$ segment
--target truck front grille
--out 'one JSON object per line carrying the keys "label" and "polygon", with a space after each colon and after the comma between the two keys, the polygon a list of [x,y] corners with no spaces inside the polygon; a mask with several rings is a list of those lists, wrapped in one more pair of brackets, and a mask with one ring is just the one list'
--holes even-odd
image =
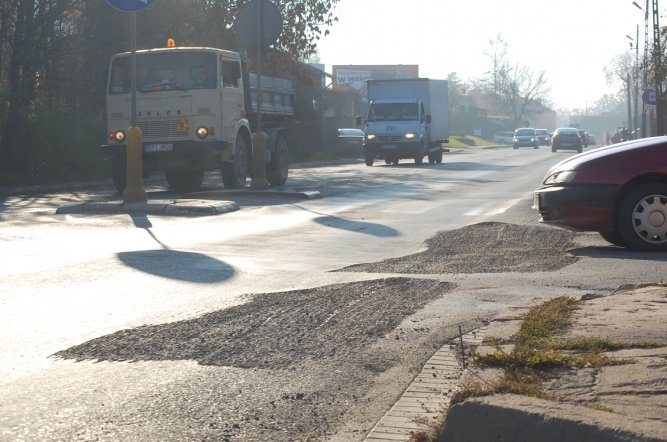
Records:
{"label": "truck front grille", "polygon": [[137,125],[142,131],[142,137],[147,139],[150,138],[163,138],[167,137],[172,138],[187,138],[190,134],[190,128],[186,126],[186,130],[183,130],[183,125],[180,119],[170,119],[160,120],[152,119],[150,120],[141,120],[137,121]]}
{"label": "truck front grille", "polygon": [[402,137],[401,135],[394,135],[390,136],[378,136],[378,140],[381,141],[393,141],[393,142],[397,141],[401,141]]}

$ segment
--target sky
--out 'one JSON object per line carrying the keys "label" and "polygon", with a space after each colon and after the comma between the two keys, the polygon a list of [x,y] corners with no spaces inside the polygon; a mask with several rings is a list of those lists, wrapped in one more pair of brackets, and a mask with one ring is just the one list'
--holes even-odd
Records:
{"label": "sky", "polygon": [[[603,68],[625,52],[631,51],[629,36],[636,40],[639,25],[639,57],[643,56],[645,17],[643,11],[633,6],[632,0],[339,0],[333,11],[338,20],[329,28],[330,34],[322,38],[318,44],[320,61],[330,74],[332,65],[418,64],[420,77],[445,79],[454,71],[462,81],[481,77],[492,68],[491,58],[484,53],[490,50],[490,42],[500,35],[507,44],[507,57],[511,65],[528,66],[536,75],[544,70],[550,91],[548,97],[557,109],[586,109],[607,93],[614,93],[622,88],[621,83],[608,85]],[[649,39],[652,35],[651,17],[649,14]],[[667,24],[667,18],[661,18],[660,25]],[[642,7],[646,0],[637,0]]]}

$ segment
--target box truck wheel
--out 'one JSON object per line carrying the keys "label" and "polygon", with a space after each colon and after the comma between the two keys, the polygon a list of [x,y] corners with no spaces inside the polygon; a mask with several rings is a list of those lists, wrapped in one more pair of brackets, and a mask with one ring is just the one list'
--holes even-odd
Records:
{"label": "box truck wheel", "polygon": [[374,162],[374,155],[367,153],[365,155],[365,162],[366,166],[373,166]]}
{"label": "box truck wheel", "polygon": [[271,186],[280,186],[286,183],[288,176],[289,159],[288,150],[288,146],[284,135],[278,134],[276,141],[276,146],[272,156],[272,160],[266,167],[266,176],[267,180]]}
{"label": "box truck wheel", "polygon": [[428,144],[424,141],[421,146],[421,150],[420,154],[414,157],[415,163],[418,164],[422,164],[423,162],[424,156],[428,151]]}
{"label": "box truck wheel", "polygon": [[193,170],[187,169],[165,169],[165,176],[170,189],[177,191],[181,191],[192,190],[200,188],[204,179],[204,171],[200,169]]}
{"label": "box truck wheel", "polygon": [[126,168],[125,155],[122,156],[114,157],[111,161],[111,171],[113,183],[118,193],[123,194],[126,184]]}
{"label": "box truck wheel", "polygon": [[441,149],[437,150],[437,151],[429,153],[428,158],[430,163],[438,163],[438,164],[442,163],[442,160],[443,154]]}
{"label": "box truck wheel", "polygon": [[222,180],[225,187],[228,188],[236,188],[245,186],[248,172],[248,155],[246,139],[241,132],[239,133],[236,139],[233,160],[223,163],[221,169]]}

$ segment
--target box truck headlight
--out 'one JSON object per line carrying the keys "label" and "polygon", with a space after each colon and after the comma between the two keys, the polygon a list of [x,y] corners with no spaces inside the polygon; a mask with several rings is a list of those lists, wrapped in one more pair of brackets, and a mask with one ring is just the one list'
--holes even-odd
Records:
{"label": "box truck headlight", "polygon": [[125,136],[126,138],[124,131],[120,130],[114,132],[110,132],[108,136],[109,140],[112,141],[119,143],[123,143],[125,140]]}
{"label": "box truck headlight", "polygon": [[413,133],[405,133],[405,138],[410,140],[414,139],[416,135]]}
{"label": "box truck headlight", "polygon": [[371,133],[372,134],[366,134],[366,140],[370,141],[374,141],[376,139],[376,135]]}
{"label": "box truck headlight", "polygon": [[201,126],[197,128],[196,133],[198,138],[202,139],[206,138],[209,134],[209,129],[203,126]]}

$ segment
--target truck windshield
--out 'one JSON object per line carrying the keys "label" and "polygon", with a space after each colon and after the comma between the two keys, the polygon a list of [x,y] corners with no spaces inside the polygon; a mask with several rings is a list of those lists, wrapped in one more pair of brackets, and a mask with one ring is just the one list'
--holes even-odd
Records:
{"label": "truck windshield", "polygon": [[[216,54],[209,52],[171,52],[171,53],[137,54],[137,92],[148,93],[169,90],[206,89],[216,89],[218,81]],[[110,75],[109,88],[109,95],[129,93],[131,88],[130,73],[130,54],[113,58]]]}
{"label": "truck windshield", "polygon": [[368,121],[372,122],[393,121],[415,121],[419,119],[419,109],[417,103],[372,103],[369,109]]}

